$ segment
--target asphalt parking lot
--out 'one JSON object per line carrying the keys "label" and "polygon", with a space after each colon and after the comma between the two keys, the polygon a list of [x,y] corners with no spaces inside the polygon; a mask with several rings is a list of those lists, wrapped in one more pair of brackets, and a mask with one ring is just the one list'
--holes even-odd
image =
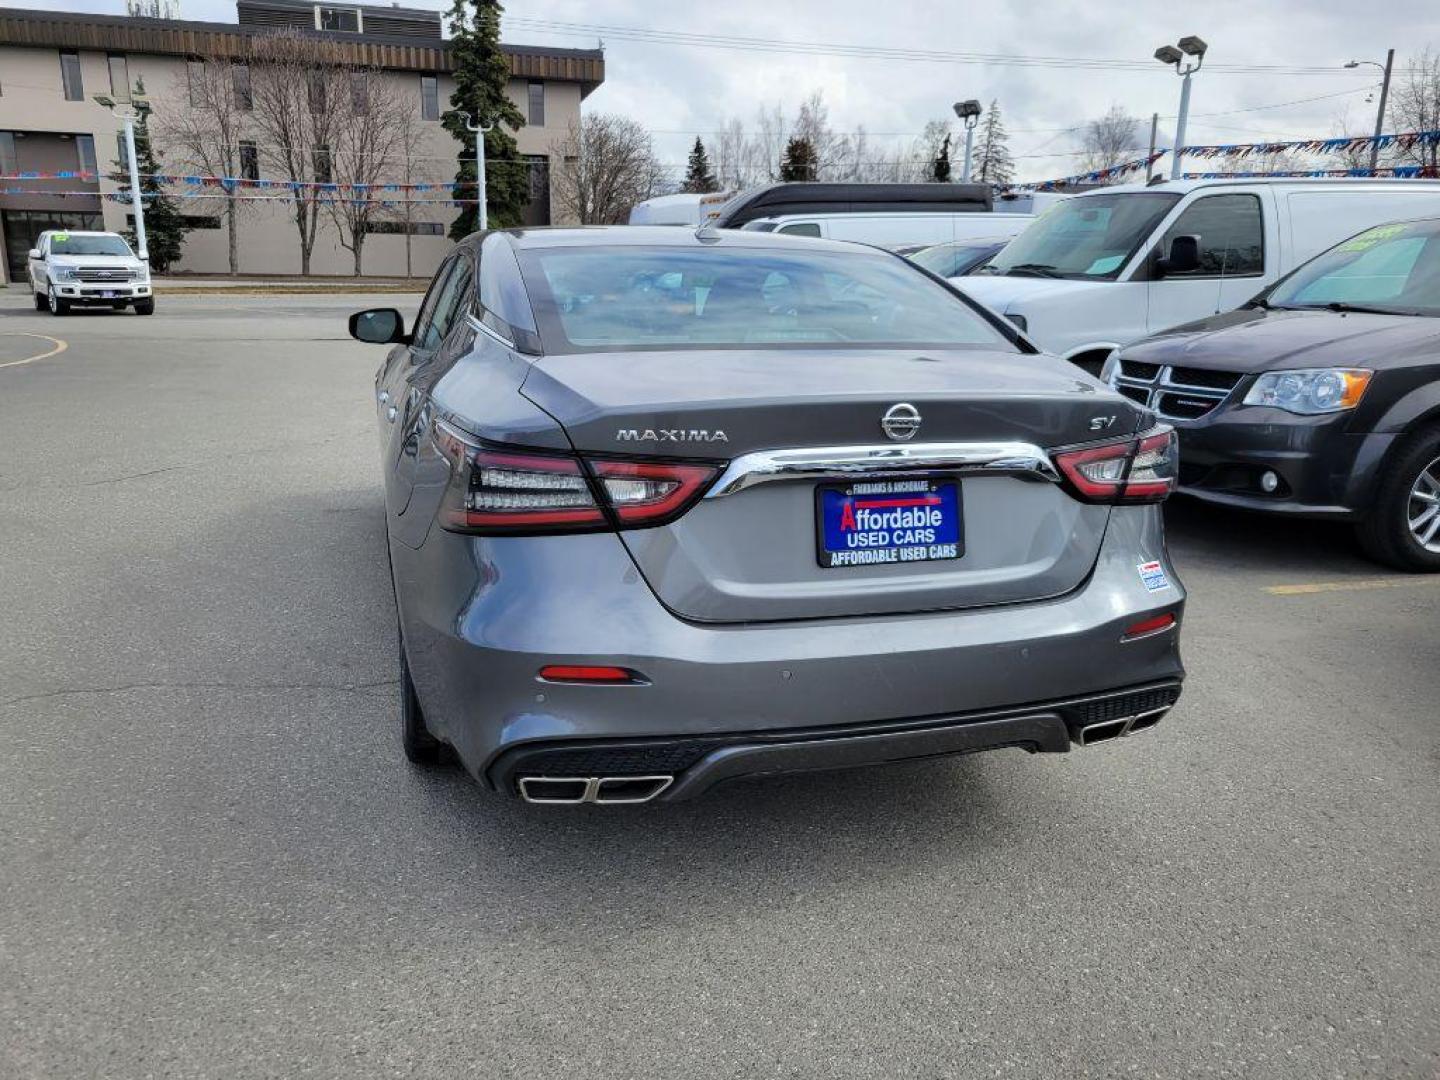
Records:
{"label": "asphalt parking lot", "polygon": [[381,352],[346,338],[344,319],[365,297],[162,297],[154,318],[93,312],[52,319],[14,289],[0,296],[0,1076],[310,1077],[404,1075],[666,1077],[1434,1077],[1440,1067],[1440,723],[1440,578],[1403,578],[1363,561],[1344,530],[1171,504],[1171,544],[1191,595],[1183,644],[1190,677],[1182,703],[1153,733],[1060,757],[1004,752],[948,762],[734,785],[696,803],[626,810],[534,808],[488,796],[456,769],[427,774],[406,765],[397,747],[394,636],[369,385]]}

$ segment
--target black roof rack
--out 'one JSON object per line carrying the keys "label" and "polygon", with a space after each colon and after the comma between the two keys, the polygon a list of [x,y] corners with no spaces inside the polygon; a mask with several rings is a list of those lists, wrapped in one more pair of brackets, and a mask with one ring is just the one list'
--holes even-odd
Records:
{"label": "black roof rack", "polygon": [[723,205],[715,222],[719,228],[737,228],[752,220],[788,214],[813,213],[898,212],[988,212],[994,207],[992,189],[986,184],[914,183],[846,183],[790,182],[772,184],[740,193]]}

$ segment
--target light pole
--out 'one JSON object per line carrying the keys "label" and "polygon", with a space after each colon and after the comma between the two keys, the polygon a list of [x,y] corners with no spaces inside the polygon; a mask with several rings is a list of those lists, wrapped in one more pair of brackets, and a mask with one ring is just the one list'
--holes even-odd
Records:
{"label": "light pole", "polygon": [[144,116],[149,110],[148,100],[133,94],[128,109],[117,109],[117,104],[109,95],[94,95],[94,101],[108,109],[123,121],[137,246],[137,258],[148,263],[148,250],[134,133],[135,120]]}
{"label": "light pole", "polygon": [[[1175,135],[1175,146],[1172,152],[1171,180],[1178,180],[1181,174],[1182,162],[1182,151],[1186,134],[1191,86],[1191,76],[1201,68],[1208,46],[1199,36],[1190,35],[1181,39],[1177,46],[1165,45],[1155,51],[1154,58],[1167,66],[1174,66],[1183,81]],[[1193,58],[1193,63],[1186,62],[1186,56]]]}
{"label": "light pole", "polygon": [[1350,61],[1343,66],[1349,70],[1365,64],[1381,68],[1384,74],[1374,134],[1375,138],[1371,146],[1370,169],[1372,176],[1378,167],[1379,139],[1382,134],[1386,108],[1393,67],[1394,49],[1387,50],[1387,59],[1384,65],[1371,61]]}
{"label": "light pole", "polygon": [[962,173],[962,181],[968,183],[971,179],[973,140],[973,134],[981,115],[982,109],[979,100],[971,99],[953,104],[953,110],[964,126],[966,133],[965,150]]}
{"label": "light pole", "polygon": [[465,119],[467,131],[475,134],[476,152],[477,223],[480,231],[488,230],[488,219],[484,135],[493,129],[494,124],[477,124],[473,122],[470,113],[461,111],[460,115]]}

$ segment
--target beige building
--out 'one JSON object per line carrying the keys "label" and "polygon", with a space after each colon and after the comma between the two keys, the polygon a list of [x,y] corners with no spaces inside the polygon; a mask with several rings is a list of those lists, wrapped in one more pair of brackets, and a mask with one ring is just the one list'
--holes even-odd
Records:
{"label": "beige building", "polygon": [[[237,0],[237,23],[229,24],[0,9],[0,177],[26,173],[99,172],[98,179],[0,179],[0,280],[25,280],[25,256],[37,234],[48,227],[126,229],[129,207],[102,197],[119,188],[107,175],[121,156],[121,121],[94,96],[129,97],[129,89],[141,80],[155,111],[153,125],[166,173],[193,174],[196,170],[164,142],[164,114],[186,107],[191,64],[201,57],[243,57],[253,36],[289,26],[334,42],[347,63],[382,70],[398,92],[413,100],[419,144],[384,182],[443,183],[454,178],[458,145],[439,123],[453,89],[449,45],[441,38],[440,16],[432,11],[305,0]],[[603,52],[506,45],[510,68],[509,95],[528,121],[516,134],[519,152],[529,163],[532,198],[525,215],[528,224],[551,224],[551,175],[562,164],[553,148],[579,119],[582,100],[605,78]],[[362,268],[367,275],[403,275],[408,263],[416,275],[429,275],[448,246],[445,234],[458,209],[421,200],[447,200],[449,190],[386,194],[388,200],[416,199],[408,211],[392,210],[366,234]],[[300,273],[299,239],[284,202],[254,200],[239,215],[239,270],[246,274]],[[228,273],[228,242],[217,198],[184,198],[178,203],[192,226],[175,272]],[[354,256],[339,243],[341,234],[323,213],[312,259],[312,274],[352,274]],[[239,157],[246,175],[268,179],[263,160],[241,137]],[[215,194],[215,190],[180,185],[172,193]],[[249,77],[238,63],[237,88]]]}

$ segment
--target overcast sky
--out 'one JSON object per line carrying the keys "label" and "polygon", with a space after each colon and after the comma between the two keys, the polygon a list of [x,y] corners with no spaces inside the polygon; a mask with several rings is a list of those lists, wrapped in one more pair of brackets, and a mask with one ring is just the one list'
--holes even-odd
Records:
{"label": "overcast sky", "polygon": [[[597,34],[521,26],[522,19],[616,28],[604,34],[607,82],[587,100],[587,109],[628,114],[653,130],[660,158],[681,167],[695,133],[707,136],[733,115],[751,125],[758,108],[780,102],[790,114],[811,90],[823,89],[836,130],[866,127],[879,156],[893,156],[932,119],[946,118],[957,98],[998,99],[1009,129],[1020,181],[1059,177],[1076,171],[1077,126],[1116,103],[1145,120],[1158,111],[1165,145],[1178,104],[1180,79],[1150,58],[1156,47],[1196,33],[1211,45],[1206,68],[1194,81],[1188,143],[1221,143],[1328,136],[1343,112],[1357,132],[1373,126],[1378,70],[1344,71],[1347,59],[1383,60],[1387,47],[1397,48],[1397,68],[1427,44],[1440,47],[1440,4],[1433,0],[1384,0],[1365,5],[1360,18],[1354,0],[1212,0],[1204,4],[1045,0],[878,4],[871,0],[731,0],[708,4],[662,4],[654,0],[517,0],[507,5],[506,41],[594,48]],[[1141,61],[1140,70],[1103,70],[773,52],[625,39],[623,29],[912,50]],[[123,13],[124,0],[0,0],[0,6]],[[180,0],[182,18],[234,22],[234,0]],[[1211,71],[1208,65],[1310,66],[1324,71],[1297,73]],[[448,8],[448,0],[406,0],[406,6]]]}

